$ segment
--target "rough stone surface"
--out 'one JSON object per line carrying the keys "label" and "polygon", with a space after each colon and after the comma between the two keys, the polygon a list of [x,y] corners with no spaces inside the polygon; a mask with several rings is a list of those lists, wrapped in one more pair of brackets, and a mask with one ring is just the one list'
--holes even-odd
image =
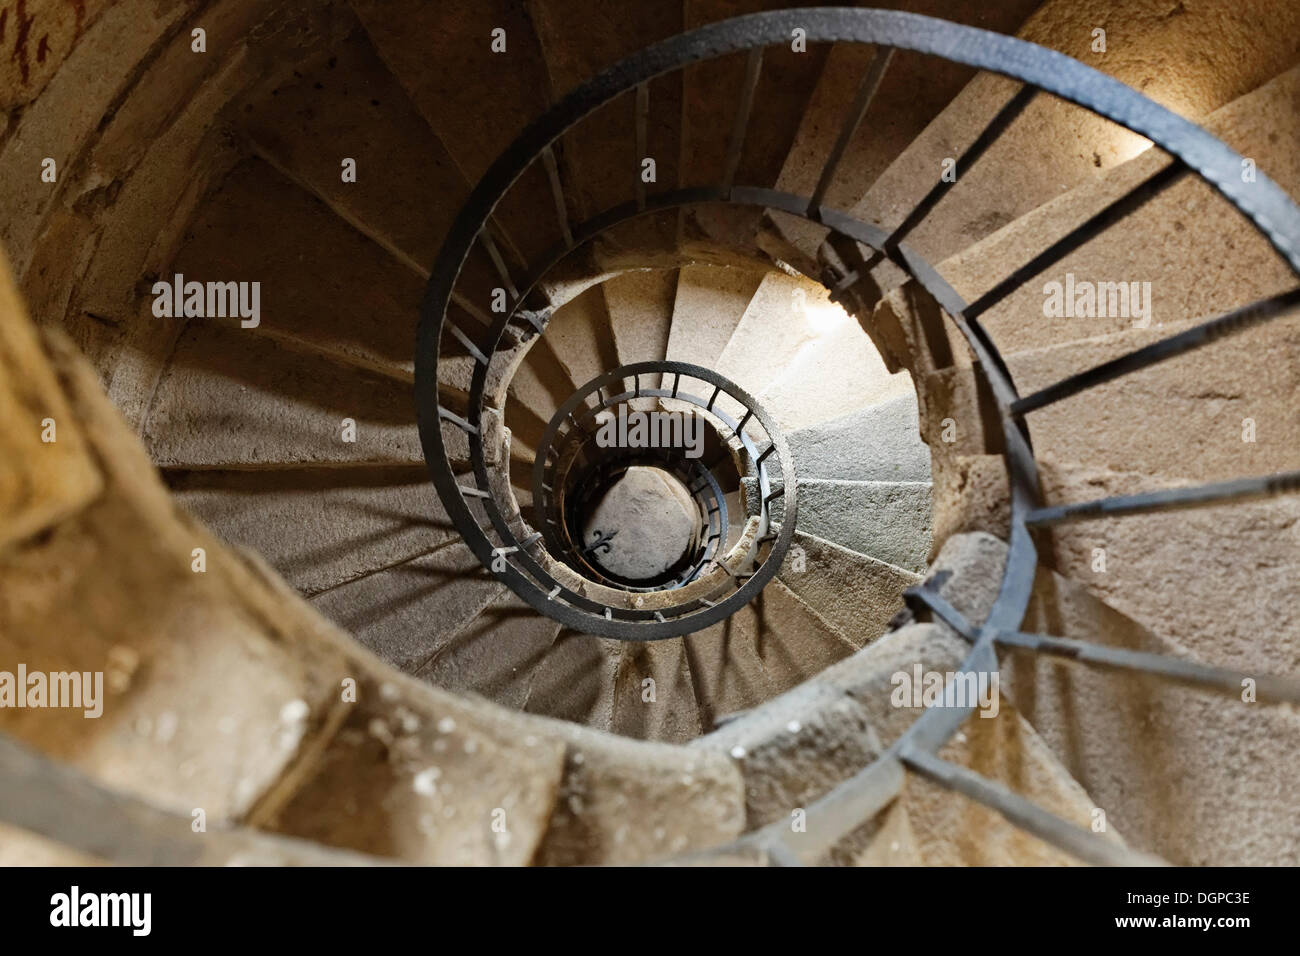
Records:
{"label": "rough stone surface", "polygon": [[930,546],[930,511],[931,487],[928,482],[875,482],[813,480],[799,482],[799,528],[805,532],[909,571],[918,572],[924,569]]}
{"label": "rough stone surface", "polygon": [[322,613],[350,631],[356,639],[387,662],[404,671],[416,672],[432,658],[442,644],[483,610],[504,588],[490,577],[467,547],[457,538],[398,563],[358,577],[312,596],[312,604]]}
{"label": "rough stone surface", "polygon": [[588,542],[596,540],[597,533],[616,533],[608,548],[593,555],[590,559],[603,568],[626,579],[649,580],[665,573],[681,559],[696,532],[699,521],[699,510],[682,483],[656,468],[635,465],[597,502],[593,502],[584,531]]}
{"label": "rough stone surface", "polygon": [[902,591],[920,580],[919,575],[804,532],[796,532],[794,545],[802,550],[801,555],[791,549],[780,573],[780,580],[857,647],[870,643],[885,632],[890,621],[903,606]]}
{"label": "rough stone surface", "polygon": [[163,280],[179,272],[188,281],[260,281],[260,321],[255,334],[286,340],[350,363],[408,381],[413,377],[415,333],[424,278],[343,219],[325,202],[304,190],[263,161],[254,159],[237,165],[204,204],[188,228],[185,241]]}
{"label": "rough stone surface", "polygon": [[930,479],[930,451],[920,438],[916,401],[914,395],[904,395],[795,431],[787,436],[799,478],[863,481],[926,481]]}
{"label": "rough stone surface", "polygon": [[[423,461],[408,384],[298,351],[242,328],[229,328],[202,319],[194,320],[181,338],[172,361],[159,384],[143,434],[155,463],[173,467],[252,467],[296,463],[418,463]],[[343,441],[344,418],[354,420],[356,441]]]}
{"label": "rough stone surface", "polygon": [[6,424],[0,430],[0,550],[50,526],[87,505],[102,489],[102,478],[81,431],[54,374],[43,358],[40,342],[27,317],[5,262],[0,261],[0,419]]}
{"label": "rough stone surface", "polygon": [[703,733],[700,709],[683,638],[674,638],[669,640],[641,643],[623,642],[616,677],[611,727],[613,732],[637,738],[683,744]]}
{"label": "rough stone surface", "polygon": [[[395,253],[412,270],[429,270],[452,218],[467,196],[469,188],[458,167],[382,61],[360,27],[332,49],[330,58],[277,87],[275,96],[263,96],[250,103],[241,119],[259,154],[324,198],[332,210]],[[356,182],[342,182],[340,148],[356,163]],[[329,258],[334,266],[342,260],[336,253]]]}
{"label": "rough stone surface", "polygon": [[669,360],[686,362],[713,368],[759,287],[762,273],[742,269],[711,266],[686,266],[680,270],[666,355]]}
{"label": "rough stone surface", "polygon": [[403,468],[334,468],[266,471],[193,471],[169,473],[166,478],[179,503],[230,543],[257,551],[300,592],[310,595],[392,565],[457,536],[422,466]]}
{"label": "rough stone surface", "polygon": [[[1300,719],[1291,708],[1244,701],[1136,673],[1088,668],[1029,651],[1003,652],[1002,686],[1044,740],[1130,843],[1184,865],[1294,865],[1300,835],[1287,795],[1300,783],[1291,754],[1300,733]],[[1187,659],[1194,656],[1180,642],[1158,636],[1094,597],[1084,585],[1040,568],[1023,629],[1129,650]],[[950,573],[940,589],[960,609],[976,617],[986,611],[1000,579],[1007,547],[985,534],[951,539],[934,567]],[[1222,654],[1208,648],[1194,655],[1201,663],[1222,664]],[[1249,674],[1260,672],[1239,663]]]}
{"label": "rough stone surface", "polygon": [[[324,646],[305,651],[309,636],[298,619],[274,617],[248,589],[240,561],[197,525],[181,519],[132,435],[100,394],[92,373],[60,338],[47,344],[71,407],[101,467],[105,490],[95,500],[46,534],[9,550],[0,563],[0,658],[39,671],[104,671],[102,717],[86,720],[81,710],[3,710],[3,731],[30,746],[78,768],[98,782],[184,814],[203,807],[210,825],[240,818],[294,760],[305,738],[315,733],[344,668],[341,654]],[[193,571],[196,547],[204,549],[205,572]]]}
{"label": "rough stone surface", "polygon": [[824,328],[817,340],[804,346],[788,363],[777,378],[765,387],[758,398],[784,429],[795,430],[812,426],[858,408],[869,407],[913,394],[909,375],[903,372],[891,375],[869,337],[846,315],[828,311],[832,328]]}

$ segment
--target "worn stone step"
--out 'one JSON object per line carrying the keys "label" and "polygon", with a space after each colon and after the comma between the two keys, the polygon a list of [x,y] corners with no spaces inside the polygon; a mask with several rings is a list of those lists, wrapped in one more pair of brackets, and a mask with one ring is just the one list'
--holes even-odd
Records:
{"label": "worn stone step", "polygon": [[[1084,583],[1105,602],[1161,637],[1181,645],[1197,658],[1237,669],[1287,675],[1300,673],[1300,504],[1295,496],[1055,526],[1043,553],[1063,575]],[[1041,466],[1044,499],[1051,503],[1089,500],[1150,490],[1150,477],[1048,459]]]}
{"label": "worn stone step", "polygon": [[763,272],[712,266],[686,266],[680,269],[666,354],[666,359],[712,367],[723,351],[735,328],[740,321],[759,287]]}
{"label": "worn stone step", "polygon": [[796,431],[787,436],[797,475],[801,478],[867,481],[927,481],[930,474],[930,455],[928,446],[921,440],[916,401],[914,395],[902,395]]}
{"label": "worn stone step", "polygon": [[684,743],[700,735],[704,730],[687,652],[680,637],[667,640],[641,643],[623,642],[615,679],[613,710],[610,729],[615,733],[638,738],[676,743]]}
{"label": "worn stone step", "polygon": [[815,341],[819,337],[820,319],[833,309],[823,287],[806,279],[779,272],[768,272],[763,278],[717,360],[716,370],[755,395],[776,379],[805,344]]}
{"label": "worn stone step", "polygon": [[[1139,89],[1151,99],[1195,120],[1265,82],[1293,63],[1294,49],[1275,35],[1258,43],[1252,19],[1210,8],[1183,11],[1171,18],[1164,3],[1148,0],[1127,9],[1123,25],[1109,24],[1106,53],[1093,53],[1092,18],[1068,0],[1050,0],[1031,15],[1017,36],[1059,51]],[[958,183],[906,241],[931,263],[940,262],[1039,205],[1129,159],[1142,149],[1146,141],[1078,107],[1040,95],[970,170],[957,169]],[[896,160],[853,209],[889,229],[897,225],[939,178],[943,158],[955,158],[1017,90],[1017,84],[989,74],[978,75]],[[1284,30],[1300,26],[1300,13],[1284,0],[1272,0],[1258,11]],[[1207,61],[1191,70],[1184,51],[1207,34],[1219,37]],[[1252,56],[1242,56],[1235,50],[1252,48]]]}
{"label": "worn stone step", "polygon": [[180,272],[188,282],[258,281],[260,285],[260,321],[255,333],[292,341],[369,369],[410,380],[413,375],[415,334],[424,279],[350,224],[320,198],[300,188],[263,160],[251,159],[236,166],[198,212],[165,280]]}
{"label": "worn stone step", "polygon": [[614,690],[620,651],[620,642],[579,633],[565,628],[560,630],[543,659],[534,670],[524,709],[527,713],[543,715],[606,730],[610,728],[613,716]]}
{"label": "worn stone step", "polygon": [[[1292,314],[1088,390],[1033,412],[1028,422],[1036,453],[1062,461],[1085,462],[1092,467],[1147,474],[1152,488],[1177,480],[1208,482],[1300,469],[1300,420],[1295,413],[1300,394],[1300,309]],[[1134,329],[1012,354],[1005,360],[1021,394],[1027,394],[1198,324],[1194,320],[1163,324],[1164,328]],[[967,453],[1002,445],[993,422],[968,413],[981,404],[973,371],[966,367],[952,367],[928,375],[923,387],[931,397],[930,442],[942,442],[940,420],[960,421],[950,449]]]}
{"label": "worn stone step", "polygon": [[896,482],[799,479],[798,520],[800,530],[917,574],[925,568],[930,546],[931,486],[929,482]]}
{"label": "worn stone step", "polygon": [[[603,289],[598,285],[588,289],[556,310],[547,325],[544,337],[551,351],[566,373],[574,388],[618,366],[618,355]],[[558,383],[547,382],[553,387]]]}
{"label": "worn stone step", "polygon": [[[259,155],[321,198],[335,213],[361,230],[415,271],[429,271],[452,219],[470,192],[467,180],[376,51],[360,25],[332,48],[330,58],[277,87],[275,94],[249,102],[239,119]],[[343,158],[356,160],[356,181],[343,182]],[[336,249],[329,260],[335,267],[347,259]]]}
{"label": "worn stone step", "polygon": [[[667,354],[677,290],[677,272],[672,270],[626,272],[603,283],[602,287],[620,365],[636,362],[662,360]],[[652,385],[647,379],[643,384]]]}
{"label": "worn stone step", "polygon": [[362,644],[391,665],[409,673],[417,673],[438,651],[440,647],[503,593],[503,586],[491,578],[470,550],[457,538],[437,547],[426,547],[400,561],[354,578],[310,597],[313,607],[351,633]]}
{"label": "worn stone step", "polygon": [[415,672],[417,677],[435,685],[459,693],[474,693],[507,707],[522,710],[528,699],[534,676],[554,643],[562,625],[539,614],[512,593],[508,592],[494,600],[461,630],[444,641],[431,658]]}
{"label": "worn stone step", "polygon": [[[682,9],[659,5],[635,5],[616,8],[591,0],[549,0],[529,6],[553,90],[563,95],[619,61],[651,44],[682,32]],[[573,195],[568,197],[575,212],[584,219],[636,197],[644,157],[636,156],[636,95],[624,95],[591,114],[562,138],[561,157]],[[656,182],[645,185],[648,192],[676,188],[681,120],[681,74],[677,72],[650,82],[646,139],[648,156],[655,160]]]}
{"label": "worn stone step", "polygon": [[856,646],[861,647],[885,633],[892,618],[903,607],[902,592],[921,579],[917,574],[799,530],[779,574],[780,581]]}
{"label": "worn stone step", "polygon": [[[765,47],[748,124],[735,175],[735,184],[770,187],[777,181],[808,100],[816,85],[829,48],[823,45],[810,45],[805,52],[795,52],[788,43]],[[736,53],[689,66],[683,72],[681,179],[683,186],[719,186],[724,180],[731,136],[745,81],[747,53]],[[709,203],[695,208],[691,216],[708,235],[728,243],[750,243],[760,219],[761,209],[732,209]],[[732,0],[688,0],[684,8],[683,28],[687,30],[741,13],[772,8],[767,4],[736,3]]]}
{"label": "worn stone step", "polygon": [[164,476],[176,501],[227,541],[259,553],[298,591],[310,595],[387,566],[457,537],[423,465],[380,468],[334,468],[236,471],[169,471]]}
{"label": "worn stone step", "polygon": [[910,377],[906,372],[890,374],[876,347],[858,324],[845,314],[827,309],[816,340],[805,344],[785,365],[778,376],[759,393],[759,401],[777,420],[783,429],[792,431],[813,426],[855,410],[914,395]]}
{"label": "worn stone step", "polygon": [[[1004,352],[1041,347],[1142,327],[1171,329],[1175,323],[1211,317],[1295,286],[1295,277],[1252,225],[1192,174],[1167,189],[1041,274],[1030,279],[980,319]],[[963,296],[977,296],[1168,162],[1162,154],[1152,150],[1094,183],[1078,188],[942,264],[942,272]],[[1300,123],[1293,105],[1300,92],[1299,66],[1215,112],[1206,119],[1206,128],[1239,152],[1291,194],[1300,190],[1300,159],[1284,145],[1300,136]],[[1045,314],[1048,281],[1064,284],[1068,273],[1081,282],[1149,282],[1148,313],[1136,316],[1107,306],[1093,316],[1051,318]],[[1196,281],[1188,281],[1188,269],[1195,271]],[[1213,228],[1195,225],[1213,221]]]}
{"label": "worn stone step", "polygon": [[[747,818],[754,824],[790,819],[794,808],[805,808],[881,754],[918,718],[922,708],[894,706],[897,673],[912,674],[915,667],[941,673],[957,671],[970,645],[933,624],[920,624],[895,631],[803,683],[693,743],[690,748],[732,755],[744,774]],[[891,806],[906,813],[905,822],[885,811],[832,848],[829,859],[845,863],[865,852],[879,857],[882,851],[936,865],[1072,864],[1071,857],[1015,827],[995,811],[910,774]],[[1093,802],[1010,703],[1003,698],[994,717],[972,716],[939,756],[973,770],[1078,826],[1089,827]],[[872,839],[884,833],[891,835],[871,854]],[[1121,842],[1112,829],[1098,839]]]}
{"label": "worn stone step", "polygon": [[[526,7],[510,0],[447,0],[434,6],[418,0],[360,0],[352,6],[379,54],[451,155],[467,183],[475,183],[522,129],[552,104],[552,90],[542,51]],[[494,218],[526,261],[534,261],[561,236],[553,213],[540,220],[536,211],[555,209],[545,171],[536,163],[497,208]],[[504,31],[505,52],[493,52],[494,30]]]}

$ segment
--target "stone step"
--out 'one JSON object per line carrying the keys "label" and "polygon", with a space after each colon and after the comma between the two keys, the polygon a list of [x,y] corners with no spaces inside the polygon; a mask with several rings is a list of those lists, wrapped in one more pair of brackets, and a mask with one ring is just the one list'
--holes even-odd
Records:
{"label": "stone step", "polygon": [[[829,48],[810,44],[805,52],[795,52],[789,42],[765,47],[748,124],[735,175],[735,184],[768,187],[776,182],[799,125],[800,119],[817,82]],[[745,82],[747,53],[736,53],[689,66],[683,72],[683,100],[680,167],[682,186],[718,186],[724,181],[732,131]],[[715,203],[695,207],[690,214],[708,235],[725,243],[751,245],[762,210],[730,208]],[[771,8],[768,4],[736,3],[732,0],[686,0],[683,27],[688,30],[744,12]]]}
{"label": "stone step", "polygon": [[321,613],[352,634],[363,645],[392,666],[409,673],[418,673],[444,645],[504,592],[504,587],[491,578],[470,550],[456,537],[440,546],[426,548],[399,561],[312,595],[311,603]]}
{"label": "stone step", "polygon": [[776,379],[769,383],[758,396],[760,402],[788,432],[811,427],[854,411],[914,395],[910,377],[906,372],[889,373],[876,347],[858,324],[848,316],[828,309],[818,339],[804,345],[785,365]]}
{"label": "stone step", "polygon": [[667,640],[641,643],[623,642],[616,675],[611,731],[625,736],[682,744],[699,736],[704,730],[687,652],[681,637]]}
{"label": "stone step", "polygon": [[605,730],[610,728],[613,719],[614,689],[620,653],[620,642],[579,633],[564,628],[559,631],[545,656],[534,669],[530,688],[523,708],[527,713],[544,715]]}
{"label": "stone step", "polygon": [[528,699],[534,676],[554,643],[561,627],[557,622],[538,614],[511,592],[506,592],[489,604],[462,629],[443,642],[431,658],[415,672],[416,676],[436,686],[458,693],[475,693],[506,707],[522,710]]}
{"label": "stone step", "polygon": [[865,481],[928,481],[930,474],[930,455],[928,446],[921,440],[915,396],[909,393],[794,432],[787,436],[797,475],[801,478]]}
{"label": "stone step", "polygon": [[[1288,708],[1242,700],[1130,672],[1089,668],[1025,650],[1002,655],[1002,692],[1018,706],[1040,736],[1106,814],[1107,825],[1120,831],[1130,843],[1182,865],[1210,866],[1248,860],[1253,865],[1294,865],[1300,843],[1300,822],[1278,794],[1292,790],[1297,782],[1291,744],[1300,732],[1300,716]],[[1022,629],[1117,648],[1246,669],[1248,673],[1273,672],[1260,653],[1286,630],[1277,622],[1256,642],[1255,653],[1217,639],[1200,641],[1194,653],[1184,642],[1156,634],[1097,598],[1096,593],[1129,594],[1141,584],[1130,578],[1121,590],[1096,585],[1105,576],[1090,572],[1075,581],[1041,568]],[[987,535],[965,535],[949,540],[934,567],[947,575],[939,590],[966,613],[975,615],[994,600],[1006,553],[1005,544]],[[1163,621],[1165,633],[1178,629],[1178,622]]]}
{"label": "stone step", "polygon": [[[275,90],[275,95],[251,101],[239,118],[258,155],[320,198],[334,212],[380,244],[408,268],[427,275],[453,218],[469,194],[469,185],[440,140],[434,135],[359,26],[333,47],[328,60],[298,74]],[[356,161],[355,181],[344,182],[342,162],[346,157]],[[332,266],[348,261],[338,250],[330,258]]]}
{"label": "stone step", "polygon": [[[1300,404],[1300,376],[1294,371],[1300,361],[1300,309],[1291,314],[1034,411],[1027,419],[1036,454],[1061,461],[1086,463],[1092,467],[1145,474],[1153,488],[1181,480],[1208,482],[1300,469],[1300,421],[1293,410]],[[1005,360],[1022,396],[1198,324],[1193,320],[1164,324],[1163,328],[1134,329],[1011,354]],[[943,419],[961,422],[947,450],[970,454],[1002,445],[994,422],[969,413],[981,404],[973,370],[956,366],[928,374],[922,387],[931,398],[929,441],[940,443]]]}
{"label": "stone step", "polygon": [[864,646],[886,632],[893,616],[903,608],[902,591],[920,581],[920,575],[799,530],[779,574],[780,581],[857,647]]}
{"label": "stone step", "polygon": [[[255,333],[292,342],[374,371],[410,381],[413,375],[415,334],[424,279],[338,215],[335,208],[300,187],[262,160],[252,158],[236,166],[198,212],[164,282],[178,272],[191,282],[259,281],[260,285],[260,321]],[[375,168],[377,180],[387,176]]]}
{"label": "stone step", "polygon": [[757,271],[711,266],[685,266],[680,269],[666,354],[667,359],[713,368],[758,289],[763,275]]}
{"label": "stone step", "polygon": [[[636,362],[663,360],[667,354],[676,296],[677,274],[675,270],[626,272],[603,283],[602,287],[620,365]],[[643,380],[643,386],[655,385],[647,379]]]}
{"label": "stone step", "polygon": [[[592,379],[618,366],[618,355],[604,293],[600,285],[591,287],[556,310],[546,327],[544,338],[575,389]],[[547,384],[553,388],[561,384],[550,381],[548,375]],[[542,367],[541,373],[546,374],[547,370]]]}
{"label": "stone step", "polygon": [[[376,50],[453,158],[466,183],[476,183],[491,164],[525,126],[546,110],[554,96],[542,51],[526,7],[510,0],[448,0],[433,6],[417,0],[360,0],[352,5]],[[494,212],[494,220],[506,234],[524,261],[535,263],[547,248],[561,238],[553,213],[538,219],[538,211],[555,209],[546,174],[539,161],[530,168]],[[493,52],[494,30],[504,31],[505,52]],[[439,70],[429,70],[429,63],[439,63]]]}
{"label": "stone step", "polygon": [[[1300,501],[1294,496],[1054,526],[1042,553],[1063,575],[1086,584],[1097,596],[1160,637],[1183,646],[1196,658],[1241,670],[1288,675],[1300,674],[1300,591]],[[1050,503],[1083,501],[1150,490],[1150,478],[1141,474],[1112,471],[1048,459],[1041,467],[1044,500]]]}
{"label": "stone step", "polygon": [[[678,34],[682,29],[682,10],[661,5],[633,5],[617,8],[592,0],[549,0],[530,4],[530,14],[544,57],[552,88],[560,95],[569,92],[620,60],[656,42]],[[583,220],[636,197],[644,157],[637,156],[636,97],[625,94],[591,114],[562,138],[561,159],[574,195],[567,196],[574,213]],[[648,192],[676,188],[682,112],[681,75],[676,73],[649,82],[646,142],[648,156],[655,160],[656,182],[645,185]],[[626,223],[623,234],[631,227],[655,226],[653,222]]]}
{"label": "stone step", "polygon": [[[976,74],[974,70],[942,59],[895,49],[877,93],[844,152],[823,202],[836,209],[852,208],[897,157]],[[844,43],[832,46],[816,88],[804,111],[795,140],[781,170],[776,189],[811,198],[842,129],[876,49],[869,45]],[[1019,0],[991,5],[977,2],[936,2],[932,0],[903,0],[890,8],[929,15],[1002,33],[1013,33],[1042,0]],[[781,257],[814,278],[818,277],[817,250],[827,234],[826,228],[801,218],[769,210],[764,224],[788,251]]]}
{"label": "stone step", "polygon": [[929,482],[894,482],[799,479],[798,522],[800,530],[907,571],[919,573],[926,567],[930,546],[931,505],[931,486]]}
{"label": "stone step", "polygon": [[435,547],[457,536],[422,465],[379,468],[319,468],[237,471],[170,471],[164,476],[176,500],[229,543],[258,552],[299,592],[311,595],[404,560],[424,549]]}
{"label": "stone step", "polygon": [[[142,433],[153,460],[161,466],[192,468],[267,467],[310,464],[416,463],[422,460],[409,384],[297,350],[248,329],[221,325],[205,318],[190,321],[158,386]],[[355,422],[355,441],[344,441],[345,418]]]}
{"label": "stone step", "polygon": [[[1018,37],[1055,49],[1139,89],[1151,99],[1195,120],[1262,84],[1292,64],[1294,51],[1274,36],[1258,44],[1257,32],[1246,19],[1226,18],[1208,7],[1167,18],[1165,7],[1152,1],[1127,14],[1124,26],[1111,25],[1105,54],[1092,52],[1092,25],[1069,0],[1048,0],[1025,23]],[[1141,151],[1146,141],[1080,108],[1048,96],[1038,96],[972,169],[957,169],[958,183],[906,241],[927,260],[936,264],[1080,183],[1093,179]],[[868,217],[887,228],[894,228],[940,178],[943,158],[956,158],[1018,89],[1018,84],[990,74],[980,74],[939,114],[868,191],[854,209],[859,218]],[[1187,73],[1185,50],[1208,33],[1222,38],[1195,79]],[[1285,0],[1273,0],[1266,4],[1272,22],[1300,27],[1300,13]],[[1233,52],[1236,42],[1258,51],[1247,58]],[[1059,143],[1076,144],[1063,151]]]}
{"label": "stone step", "polygon": [[775,380],[805,345],[819,339],[821,317],[831,314],[832,306],[823,287],[804,278],[791,276],[781,272],[770,272],[765,275],[717,360],[716,370],[755,396]]}
{"label": "stone step", "polygon": [[[1295,277],[1253,226],[1193,175],[1188,175],[1043,273],[1032,278],[980,318],[994,340],[1006,351],[1036,348],[1143,327],[1169,329],[1174,323],[1208,318],[1295,286]],[[969,299],[979,295],[1168,162],[1162,155],[1152,150],[1095,182],[1074,190],[944,263],[940,269],[958,291]],[[1300,135],[1300,121],[1293,107],[1300,90],[1299,66],[1210,115],[1205,126],[1290,193],[1300,192],[1300,159],[1283,145]],[[1048,318],[1045,312],[1047,282],[1065,283],[1069,273],[1079,282],[1149,282],[1148,313]],[[1196,228],[1201,221],[1214,221],[1214,228]],[[1198,281],[1187,282],[1188,268],[1194,270]]]}

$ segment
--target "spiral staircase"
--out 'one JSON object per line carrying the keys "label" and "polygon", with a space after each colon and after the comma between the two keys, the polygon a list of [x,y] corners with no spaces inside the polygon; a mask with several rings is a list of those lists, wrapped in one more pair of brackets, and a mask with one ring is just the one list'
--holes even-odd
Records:
{"label": "spiral staircase", "polygon": [[[1300,192],[1300,10],[1283,0],[1234,4],[901,1],[885,11],[714,0],[611,6],[582,1],[119,2],[66,12],[29,2],[47,55],[10,77],[0,152],[0,227],[15,277],[0,286],[0,668],[105,671],[105,716],[0,709],[0,862],[13,863],[857,864],[1288,863],[1300,862],[1300,820],[1293,811],[1300,658],[1300,455]],[[158,316],[152,287],[173,278],[261,282],[261,319]],[[604,447],[599,426],[631,413],[669,413],[700,427],[703,453]],[[896,705],[896,675],[997,673],[999,707]],[[1046,282],[1149,283],[1146,314],[1046,315]]]}

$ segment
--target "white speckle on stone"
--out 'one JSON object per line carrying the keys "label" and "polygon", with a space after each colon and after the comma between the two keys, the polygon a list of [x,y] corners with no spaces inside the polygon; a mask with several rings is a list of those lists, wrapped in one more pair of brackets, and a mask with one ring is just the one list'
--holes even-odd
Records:
{"label": "white speckle on stone", "polygon": [[787,723],[786,728],[789,733],[796,734],[801,730],[801,723],[797,720],[792,720]]}
{"label": "white speckle on stone", "polygon": [[655,828],[653,832],[653,837],[656,842],[662,842],[666,836],[666,831],[664,827],[660,826]]}
{"label": "white speckle on stone", "polygon": [[890,845],[890,852],[898,852],[900,849],[900,843],[897,841],[892,841]]}
{"label": "white speckle on stone", "polygon": [[745,759],[744,758],[747,752],[745,748],[740,745],[735,745],[730,751],[731,757],[737,760]]}
{"label": "white speckle on stone", "polygon": [[456,728],[456,722],[451,716],[445,716],[440,718],[437,724],[437,728],[440,733],[449,734],[453,732]]}
{"label": "white speckle on stone", "polygon": [[694,784],[694,778],[692,774],[686,772],[681,778],[682,785],[688,787]]}
{"label": "white speckle on stone", "polygon": [[419,730],[420,723],[418,717],[413,713],[409,711],[403,711],[400,716],[401,725],[404,732],[408,734],[412,734]]}
{"label": "white speckle on stone", "polygon": [[581,815],[583,808],[582,800],[576,795],[570,795],[567,802],[568,808],[573,815]]}
{"label": "white speckle on stone", "polygon": [[392,738],[391,733],[386,723],[381,718],[373,718],[368,725],[368,732],[375,738],[385,742],[390,742]]}
{"label": "white speckle on stone", "polygon": [[380,685],[379,693],[382,700],[390,702],[397,700],[400,695],[397,686],[390,682],[385,682]]}
{"label": "white speckle on stone", "polygon": [[434,796],[437,792],[437,780],[442,773],[439,767],[429,767],[416,774],[413,779],[413,786],[416,792],[424,796]]}
{"label": "white speckle on stone", "polygon": [[965,733],[960,731],[955,734],[955,740],[960,743],[966,743],[968,738]]}
{"label": "white speckle on stone", "polygon": [[310,712],[308,704],[300,699],[295,699],[284,704],[280,711],[280,722],[289,724],[298,723],[305,721]]}
{"label": "white speckle on stone", "polygon": [[584,753],[580,751],[573,753],[572,762],[576,765],[580,766],[584,764],[586,759]]}

